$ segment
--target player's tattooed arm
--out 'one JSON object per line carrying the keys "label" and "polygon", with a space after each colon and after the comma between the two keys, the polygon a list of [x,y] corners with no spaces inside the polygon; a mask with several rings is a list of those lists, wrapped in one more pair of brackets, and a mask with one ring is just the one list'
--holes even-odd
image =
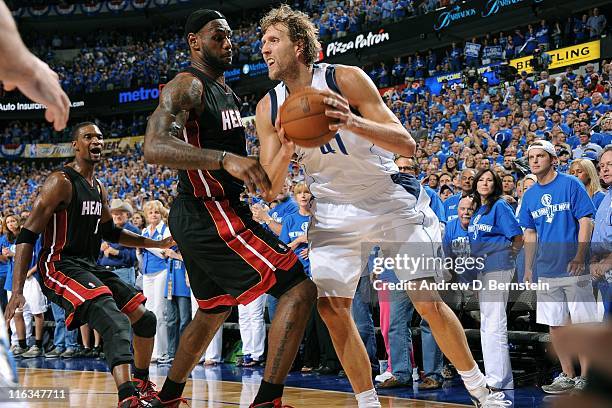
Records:
{"label": "player's tattooed arm", "polygon": [[150,163],[163,165],[178,169],[202,169],[213,170],[220,169],[223,152],[214,150],[197,148],[182,140],[185,125],[190,113],[202,111],[202,96],[204,91],[202,82],[193,76],[185,74],[179,74],[162,89],[159,105],[148,121],[145,137],[144,148],[145,160]]}
{"label": "player's tattooed arm", "polygon": [[203,110],[202,97],[204,90],[202,83],[192,75],[180,74],[165,86],[160,97],[160,104],[149,120],[145,136],[144,155],[147,162],[184,170],[195,169],[214,170],[223,169],[234,177],[243,181],[250,193],[260,192],[264,194],[270,189],[271,185],[267,175],[257,160],[227,152],[198,148],[187,143],[176,136],[182,135],[185,125],[190,114],[198,114]]}

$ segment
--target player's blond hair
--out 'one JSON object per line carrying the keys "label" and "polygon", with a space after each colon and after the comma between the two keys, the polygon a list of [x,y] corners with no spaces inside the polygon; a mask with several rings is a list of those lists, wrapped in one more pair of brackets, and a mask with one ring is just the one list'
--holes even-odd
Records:
{"label": "player's blond hair", "polygon": [[318,30],[306,13],[297,10],[293,10],[290,6],[284,4],[276,8],[271,10],[260,20],[261,32],[265,33],[267,29],[276,24],[282,24],[287,27],[290,40],[294,43],[302,43],[302,53],[305,64],[311,65],[318,60],[320,45],[318,38]]}

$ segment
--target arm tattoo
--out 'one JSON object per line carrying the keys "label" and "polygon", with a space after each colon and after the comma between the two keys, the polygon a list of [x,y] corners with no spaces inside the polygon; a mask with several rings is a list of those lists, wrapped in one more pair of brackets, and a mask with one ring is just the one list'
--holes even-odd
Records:
{"label": "arm tattoo", "polygon": [[182,140],[182,132],[190,114],[194,114],[202,108],[202,100],[203,86],[200,81],[189,75],[179,75],[164,87],[160,100],[159,106],[148,121],[145,137],[144,152],[146,162],[163,165],[178,169],[201,169],[212,170],[219,169],[222,152],[214,150],[197,148]]}

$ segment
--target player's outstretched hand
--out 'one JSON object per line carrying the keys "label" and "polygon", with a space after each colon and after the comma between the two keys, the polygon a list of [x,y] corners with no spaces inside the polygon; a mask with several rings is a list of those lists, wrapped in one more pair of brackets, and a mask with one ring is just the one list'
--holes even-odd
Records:
{"label": "player's outstretched hand", "polygon": [[172,237],[173,236],[170,236],[168,237],[156,242],[159,242],[159,244],[158,248],[162,249],[166,249],[176,245],[176,243]]}
{"label": "player's outstretched hand", "polygon": [[355,116],[351,111],[348,100],[341,95],[330,91],[326,90],[320,92],[326,96],[323,101],[327,106],[325,113],[325,115],[338,121],[329,125],[329,130],[336,131],[342,128],[350,128],[354,125]]}
{"label": "player's outstretched hand", "polygon": [[4,317],[6,321],[10,321],[14,316],[17,309],[22,309],[24,306],[26,301],[24,295],[20,294],[13,293],[7,305],[5,310]]}
{"label": "player's outstretched hand", "polygon": [[65,128],[68,120],[70,105],[70,101],[67,95],[61,88],[58,75],[44,62],[32,55],[31,62],[27,69],[28,74],[21,75],[15,78],[8,78],[3,80],[4,88],[8,91],[18,88],[24,95],[33,101],[47,106],[45,117],[47,121],[52,122],[56,131],[60,131]]}
{"label": "player's outstretched hand", "polygon": [[264,194],[272,188],[271,183],[265,171],[258,161],[252,158],[239,156],[228,152],[223,160],[223,167],[229,174],[238,179],[242,180],[245,184],[249,192],[254,194],[258,192]]}

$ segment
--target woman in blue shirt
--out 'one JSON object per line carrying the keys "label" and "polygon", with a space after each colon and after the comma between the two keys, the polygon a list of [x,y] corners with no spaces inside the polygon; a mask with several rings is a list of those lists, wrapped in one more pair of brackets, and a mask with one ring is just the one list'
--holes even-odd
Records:
{"label": "woman in blue shirt", "polygon": [[[163,250],[150,248],[141,250],[143,282],[143,294],[147,299],[145,307],[155,313],[157,320],[157,331],[152,358],[152,362],[170,362],[168,355],[168,346],[167,325],[165,319],[165,288],[167,280],[167,259]],[[168,211],[159,200],[154,200],[146,202],[143,208],[148,225],[142,232],[141,236],[156,240],[161,240],[171,235],[170,231],[164,220],[168,215]]]}
{"label": "woman in blue shirt", "polygon": [[506,306],[509,293],[508,288],[492,287],[493,283],[511,283],[515,266],[514,257],[523,245],[523,232],[515,218],[512,208],[502,199],[503,191],[501,178],[492,170],[482,170],[475,176],[472,192],[476,209],[468,227],[468,233],[472,256],[484,259],[484,266],[478,273],[478,281],[483,285],[479,293],[479,299],[481,318],[481,340],[487,383],[491,387],[502,389],[512,389],[514,386],[508,346]]}
{"label": "woman in blue shirt", "polygon": [[605,196],[604,190],[602,190],[597,171],[592,161],[585,159],[576,159],[571,164],[569,173],[573,176],[577,177],[584,185],[593,203],[596,211]]}

